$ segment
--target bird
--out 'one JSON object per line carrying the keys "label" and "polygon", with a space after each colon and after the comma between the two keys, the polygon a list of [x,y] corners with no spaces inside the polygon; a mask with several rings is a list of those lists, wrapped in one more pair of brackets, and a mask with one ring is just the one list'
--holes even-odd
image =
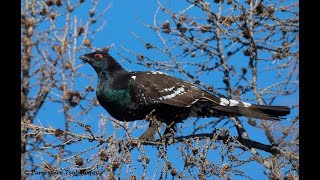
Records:
{"label": "bird", "polygon": [[235,117],[242,116],[276,121],[282,119],[282,116],[290,115],[290,108],[287,106],[274,106],[253,104],[223,97],[219,97],[202,89],[194,84],[159,71],[127,71],[107,52],[98,50],[94,52],[81,55],[79,58],[92,66],[98,76],[98,81],[96,91],[97,99],[102,107],[114,118],[120,121],[127,122],[148,119],[153,119],[149,124],[147,131],[138,138],[144,140],[151,140],[155,138],[158,122],[165,123],[167,127],[164,134],[176,131],[176,124],[181,123],[186,119],[190,117]]}

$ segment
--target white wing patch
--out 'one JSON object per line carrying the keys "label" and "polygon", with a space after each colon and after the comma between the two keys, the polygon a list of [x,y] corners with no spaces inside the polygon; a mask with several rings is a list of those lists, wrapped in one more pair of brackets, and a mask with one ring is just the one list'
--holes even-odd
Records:
{"label": "white wing patch", "polygon": [[170,88],[166,88],[158,92],[166,92],[171,91],[176,87],[174,86]]}
{"label": "white wing patch", "polygon": [[225,98],[220,98],[220,105],[224,106],[228,106],[230,102]]}
{"label": "white wing patch", "polygon": [[230,102],[230,106],[235,106],[239,104],[239,102],[235,100],[231,99],[229,100]]}
{"label": "white wing patch", "polygon": [[242,102],[245,107],[250,107],[251,105],[251,104],[246,102]]}
{"label": "white wing patch", "polygon": [[[225,106],[237,106],[240,102],[236,100],[230,99],[229,100],[225,98],[220,98],[220,105]],[[249,107],[252,105],[249,103],[245,102],[241,102],[244,106],[245,107]]]}
{"label": "white wing patch", "polygon": [[151,71],[152,74],[167,74],[159,71]]}
{"label": "white wing patch", "polygon": [[158,99],[160,100],[170,99],[178,95],[180,95],[186,93],[184,88],[182,87],[181,87],[176,90],[171,94],[164,96],[163,96]]}
{"label": "white wing patch", "polygon": [[131,78],[135,80],[136,78],[136,76],[132,76]]}

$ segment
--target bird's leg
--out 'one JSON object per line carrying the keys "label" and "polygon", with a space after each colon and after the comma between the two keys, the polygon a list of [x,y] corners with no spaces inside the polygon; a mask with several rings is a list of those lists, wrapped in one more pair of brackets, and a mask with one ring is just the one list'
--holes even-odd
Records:
{"label": "bird's leg", "polygon": [[[164,134],[164,138],[166,138],[166,139],[170,137],[171,135],[173,140],[172,143],[174,143],[175,126],[175,124],[176,123],[172,122],[168,125],[167,124]],[[168,141],[167,139],[166,142]]]}
{"label": "bird's leg", "polygon": [[158,131],[157,128],[158,130],[159,125],[157,121],[151,121],[149,125],[149,128],[137,139],[145,141],[150,141],[155,139],[155,136]]}
{"label": "bird's leg", "polygon": [[155,136],[158,131],[158,129],[160,126],[160,125],[156,118],[153,114],[155,111],[155,109],[153,109],[147,116],[146,114],[146,119],[150,121],[149,128],[138,138],[139,140],[150,141],[155,139]]}
{"label": "bird's leg", "polygon": [[173,121],[169,126],[168,124],[165,130],[164,135],[170,135],[174,133],[175,129],[175,127],[171,125],[175,124],[174,123]]}

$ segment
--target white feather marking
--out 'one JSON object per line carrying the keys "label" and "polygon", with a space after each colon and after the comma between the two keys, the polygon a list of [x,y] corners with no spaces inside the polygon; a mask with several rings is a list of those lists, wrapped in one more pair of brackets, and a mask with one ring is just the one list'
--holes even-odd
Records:
{"label": "white feather marking", "polygon": [[230,105],[228,106],[235,106],[239,104],[239,102],[235,100],[231,99],[228,101],[230,101]]}
{"label": "white feather marking", "polygon": [[224,106],[228,106],[229,105],[229,101],[225,98],[220,98],[220,105]]}
{"label": "white feather marking", "polygon": [[242,102],[245,108],[246,107],[250,107],[251,105],[251,104],[246,102]]}
{"label": "white feather marking", "polygon": [[167,74],[159,71],[151,71],[152,74]]}
{"label": "white feather marking", "polygon": [[174,86],[170,88],[166,88],[158,92],[166,92],[171,91],[176,87]]}
{"label": "white feather marking", "polygon": [[135,80],[136,78],[136,76],[132,76],[131,78]]}
{"label": "white feather marking", "polygon": [[191,103],[189,106],[190,106],[195,103],[200,99],[198,98],[193,101]]}
{"label": "white feather marking", "polygon": [[180,88],[179,88],[172,93],[172,94],[160,97],[159,100],[170,99],[178,95],[184,94],[185,93],[185,89],[182,87]]}

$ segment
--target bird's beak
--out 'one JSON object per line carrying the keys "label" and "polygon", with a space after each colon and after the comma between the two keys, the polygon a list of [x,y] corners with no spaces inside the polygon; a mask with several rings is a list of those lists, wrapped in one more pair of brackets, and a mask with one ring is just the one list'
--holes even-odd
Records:
{"label": "bird's beak", "polygon": [[90,61],[89,60],[89,58],[85,55],[81,55],[79,58],[86,62]]}

